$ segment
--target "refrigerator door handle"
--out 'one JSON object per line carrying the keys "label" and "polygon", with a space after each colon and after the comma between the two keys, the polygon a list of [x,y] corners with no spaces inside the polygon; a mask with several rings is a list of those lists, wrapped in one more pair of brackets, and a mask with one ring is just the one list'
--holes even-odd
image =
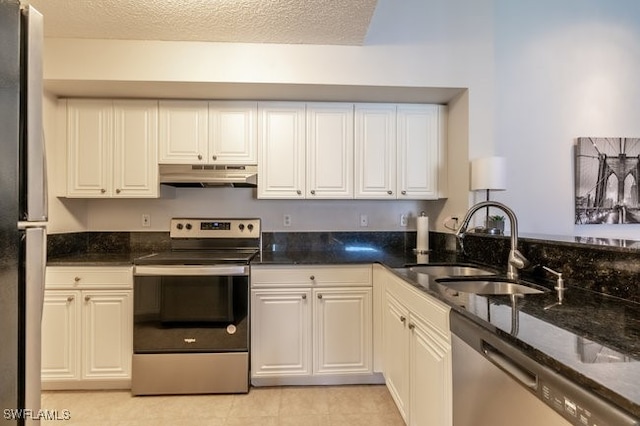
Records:
{"label": "refrigerator door handle", "polygon": [[45,284],[46,252],[46,227],[30,227],[25,230],[25,315],[25,346],[24,350],[25,362],[25,408],[36,410],[40,409],[41,387],[41,329]]}

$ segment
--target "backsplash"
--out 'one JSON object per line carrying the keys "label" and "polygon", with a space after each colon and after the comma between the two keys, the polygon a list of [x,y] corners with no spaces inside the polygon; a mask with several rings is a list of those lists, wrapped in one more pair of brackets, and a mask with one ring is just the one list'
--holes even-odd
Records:
{"label": "backsplash", "polygon": [[[562,273],[566,285],[575,286],[640,303],[640,250],[620,247],[612,247],[557,241],[519,238],[519,250],[532,263],[522,274],[535,278],[552,282],[555,278],[541,268],[545,266]],[[468,233],[464,239],[464,255],[466,259],[505,270],[511,244],[509,237]],[[452,250],[456,245],[456,239],[453,234],[431,233],[431,247],[435,250]]]}
{"label": "backsplash", "polygon": [[[519,249],[531,263],[522,275],[553,283],[553,277],[541,268],[546,266],[562,273],[566,284],[583,288],[640,303],[640,250],[621,247],[614,247],[536,239],[520,238]],[[416,232],[264,232],[263,237],[263,248],[267,251],[288,251],[317,252],[329,250],[342,249],[347,246],[352,250],[377,250],[403,253],[410,251],[416,246]],[[48,254],[51,258],[82,253],[128,253],[133,256],[168,250],[170,243],[168,232],[87,232],[85,233],[53,234],[48,236]],[[504,270],[506,266],[511,240],[507,237],[468,233],[464,240],[465,253],[457,258],[487,265]],[[450,233],[430,232],[430,249],[436,253],[455,252],[458,246],[455,236]]]}

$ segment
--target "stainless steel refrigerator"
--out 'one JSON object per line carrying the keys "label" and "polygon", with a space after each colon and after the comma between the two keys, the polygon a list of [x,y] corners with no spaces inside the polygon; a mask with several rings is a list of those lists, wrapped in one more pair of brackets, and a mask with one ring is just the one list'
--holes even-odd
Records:
{"label": "stainless steel refrigerator", "polygon": [[42,120],[42,60],[43,22],[42,15],[29,6],[22,6],[18,0],[0,0],[0,410],[0,425],[36,424],[40,405],[40,389],[41,325],[46,257],[46,222],[47,218],[45,156]]}

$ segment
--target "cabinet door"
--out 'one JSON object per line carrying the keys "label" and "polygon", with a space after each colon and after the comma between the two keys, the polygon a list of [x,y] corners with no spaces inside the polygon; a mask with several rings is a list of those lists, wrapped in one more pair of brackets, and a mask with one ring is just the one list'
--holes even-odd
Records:
{"label": "cabinet door", "polygon": [[424,321],[412,314],[409,321],[409,327],[411,331],[410,358],[411,384],[410,397],[410,416],[408,424],[412,426],[431,425],[452,425],[452,406],[451,347],[449,343],[440,338],[435,330]]}
{"label": "cabinet door", "polygon": [[80,306],[80,291],[57,291],[45,291],[42,324],[42,359],[41,364],[43,382],[54,380],[78,380],[80,376]]}
{"label": "cabinet door", "polygon": [[306,376],[311,375],[311,291],[307,289],[297,289],[277,290],[252,290],[251,303],[251,345],[252,349],[251,360],[251,371],[252,377],[284,376]]}
{"label": "cabinet door", "polygon": [[313,290],[314,310],[314,374],[339,374],[372,373],[372,288],[361,288],[359,289],[317,289]]}
{"label": "cabinet door", "polygon": [[257,164],[257,102],[239,102],[222,101],[218,102],[209,102],[209,155],[208,162],[219,164]]}
{"label": "cabinet door", "polygon": [[158,107],[156,101],[131,101],[114,101],[114,132],[113,195],[117,197],[157,197],[159,192],[157,149],[158,143],[157,131],[158,123]]}
{"label": "cabinet door", "polygon": [[112,128],[113,112],[112,101],[106,100],[86,100],[74,99],[67,102],[67,162],[67,197],[106,197],[111,195],[112,157]]}
{"label": "cabinet door", "polygon": [[259,159],[258,198],[304,198],[306,189],[305,178],[305,105],[301,103],[259,103],[258,145]]}
{"label": "cabinet door", "polygon": [[355,198],[374,199],[396,199],[396,105],[390,104],[355,104]]}
{"label": "cabinet door", "polygon": [[398,168],[399,174],[398,185],[399,199],[439,199],[439,176],[444,174],[441,169],[445,167],[445,162],[441,161],[442,151],[444,149],[441,125],[441,116],[444,112],[444,107],[437,105],[400,105],[397,113],[398,123]]}
{"label": "cabinet door", "polygon": [[354,146],[353,123],[353,104],[329,103],[307,104],[307,184],[307,198],[327,198],[334,199],[354,197],[353,182],[354,169],[353,160]]}
{"label": "cabinet door", "polygon": [[159,163],[164,164],[203,164],[207,162],[208,150],[208,103],[204,101],[159,101]]}
{"label": "cabinet door", "polygon": [[83,355],[82,379],[110,379],[119,378],[126,379],[131,377],[132,337],[133,311],[132,307],[132,291],[82,291],[83,317],[82,343]]}
{"label": "cabinet door", "polygon": [[383,326],[383,331],[384,373],[387,386],[405,422],[408,422],[409,408],[410,377],[409,372],[409,337],[407,323],[409,315],[408,311],[401,303],[387,292],[385,299]]}

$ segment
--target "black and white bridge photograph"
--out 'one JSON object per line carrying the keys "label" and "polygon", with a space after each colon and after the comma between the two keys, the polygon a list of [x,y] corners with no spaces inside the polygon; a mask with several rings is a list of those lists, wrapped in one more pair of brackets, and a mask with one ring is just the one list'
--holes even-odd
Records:
{"label": "black and white bridge photograph", "polygon": [[638,179],[640,175],[640,138],[600,138],[580,137],[575,148],[576,159],[575,168],[575,224],[619,224],[640,223],[640,211]]}

